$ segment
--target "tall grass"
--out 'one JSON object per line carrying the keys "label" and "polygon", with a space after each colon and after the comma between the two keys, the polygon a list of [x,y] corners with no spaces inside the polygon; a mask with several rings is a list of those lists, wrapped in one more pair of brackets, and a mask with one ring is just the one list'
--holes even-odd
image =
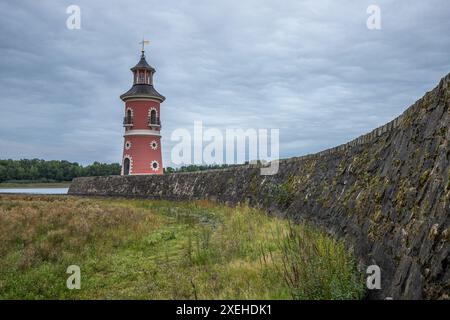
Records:
{"label": "tall grass", "polygon": [[327,236],[323,233],[304,225],[296,226],[289,223],[287,234],[281,238],[279,246],[281,256],[283,277],[293,299],[353,299],[361,297],[365,293],[362,284],[364,280],[361,274],[359,274],[356,268],[356,264],[350,253],[346,249],[343,243]]}
{"label": "tall grass", "polygon": [[[115,199],[93,199],[64,196],[12,196],[0,196],[0,298],[51,299],[127,299],[131,298],[142,299],[357,299],[363,296],[363,284],[352,258],[341,243],[310,227],[291,224],[286,220],[267,216],[264,212],[244,206],[230,207],[206,201],[180,202]],[[78,264],[82,273],[81,290],[68,290],[65,286],[67,265]]]}

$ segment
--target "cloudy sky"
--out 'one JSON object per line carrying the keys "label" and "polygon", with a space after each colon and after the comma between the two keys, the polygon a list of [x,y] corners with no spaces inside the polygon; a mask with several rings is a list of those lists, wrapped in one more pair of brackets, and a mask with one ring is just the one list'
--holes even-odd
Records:
{"label": "cloudy sky", "polygon": [[[154,87],[168,99],[162,105],[164,163],[170,166],[171,132],[177,128],[192,129],[194,120],[202,120],[205,127],[226,128],[280,128],[280,156],[286,157],[311,153],[346,142],[392,119],[437,84],[440,78],[450,72],[450,0],[410,1],[291,0],[275,1],[250,0],[180,1],[109,1],[17,0],[0,2],[0,158],[29,158],[62,159],[88,164],[94,161],[119,162],[121,158],[123,105],[118,96],[131,87],[131,73],[129,69],[139,60],[139,42],[144,35],[152,42],[146,53],[148,62],[157,69]],[[67,7],[76,3],[81,9],[81,30],[70,30],[66,27]],[[369,14],[365,11],[373,3],[381,8],[381,30],[369,30],[365,24]]]}

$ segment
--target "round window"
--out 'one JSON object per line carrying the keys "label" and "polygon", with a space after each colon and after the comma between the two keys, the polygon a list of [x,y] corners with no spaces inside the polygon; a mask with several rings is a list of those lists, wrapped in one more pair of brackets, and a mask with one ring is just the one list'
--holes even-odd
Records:
{"label": "round window", "polygon": [[153,171],[157,171],[159,168],[159,163],[155,160],[151,162],[151,168]]}

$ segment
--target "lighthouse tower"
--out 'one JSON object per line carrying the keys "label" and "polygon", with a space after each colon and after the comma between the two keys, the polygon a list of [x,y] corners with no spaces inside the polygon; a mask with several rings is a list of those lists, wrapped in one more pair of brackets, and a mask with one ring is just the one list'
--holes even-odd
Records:
{"label": "lighthouse tower", "polygon": [[142,41],[142,47],[140,61],[131,70],[133,74],[133,85],[130,90],[120,96],[124,103],[124,117],[123,126],[125,127],[121,175],[163,174],[163,169],[161,147],[161,138],[160,131],[161,127],[160,114],[160,105],[166,98],[158,93],[153,86],[153,76],[155,72],[154,68],[148,64],[145,58],[144,45],[149,41]]}

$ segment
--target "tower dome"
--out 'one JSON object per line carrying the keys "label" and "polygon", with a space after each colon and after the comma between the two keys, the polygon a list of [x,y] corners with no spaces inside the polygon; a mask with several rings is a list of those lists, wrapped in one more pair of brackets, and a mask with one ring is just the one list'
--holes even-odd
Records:
{"label": "tower dome", "polygon": [[145,58],[145,53],[142,49],[141,56],[139,61],[135,66],[130,69],[133,74],[133,86],[126,92],[119,97],[124,101],[131,98],[148,97],[156,99],[163,103],[166,98],[156,91],[156,90],[153,86],[153,76],[156,71],[153,67],[148,64]]}

